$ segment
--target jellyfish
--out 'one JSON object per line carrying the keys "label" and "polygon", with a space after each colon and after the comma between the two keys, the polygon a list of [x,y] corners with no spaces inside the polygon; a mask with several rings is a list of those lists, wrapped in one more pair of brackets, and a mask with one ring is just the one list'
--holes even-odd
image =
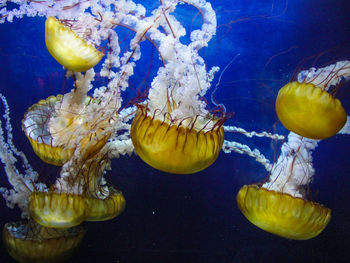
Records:
{"label": "jellyfish", "polygon": [[[85,153],[84,158],[88,159],[100,150],[106,143],[111,134],[101,133],[105,128],[113,122],[113,118],[96,124],[97,120],[91,119],[91,112],[96,110],[97,99],[94,99],[86,95],[91,84],[90,83],[94,77],[95,73],[91,70],[84,75],[76,72],[76,87],[70,92],[63,95],[51,96],[46,99],[40,101],[29,108],[26,113],[22,122],[22,128],[26,136],[29,140],[35,153],[44,161],[50,164],[61,166],[71,158],[78,144]],[[90,126],[100,127],[92,134],[86,132],[95,128]]]}
{"label": "jellyfish", "polygon": [[8,252],[16,261],[25,263],[32,262],[62,262],[70,258],[80,244],[86,232],[86,228],[82,226],[78,226],[73,228],[57,229],[44,227],[32,221],[27,222],[23,221],[8,223],[3,227],[3,238],[4,244]]}
{"label": "jellyfish", "polygon": [[[219,68],[213,67],[208,73],[203,59],[198,53],[199,49],[206,46],[216,31],[216,18],[215,13],[210,4],[199,1],[186,1],[186,3],[193,5],[199,10],[203,18],[202,28],[191,32],[191,43],[187,45],[181,43],[180,38],[186,35],[186,31],[169,11],[163,13],[163,17],[159,24],[165,32],[157,31],[153,33],[155,29],[151,29],[150,39],[157,43],[157,47],[164,64],[158,71],[157,76],[153,79],[147,100],[137,105],[138,110],[131,126],[131,138],[138,156],[145,162],[154,168],[165,172],[177,174],[188,174],[200,171],[208,167],[217,159],[224,140],[224,131],[222,126],[226,118],[225,112],[220,116],[211,113],[207,108],[207,104],[202,98],[210,86],[214,74]],[[174,10],[178,1],[165,3],[171,7],[170,11]],[[172,27],[176,25],[176,31]]]}
{"label": "jellyfish", "polygon": [[273,166],[269,180],[261,186],[255,185],[246,185],[241,188],[237,195],[237,203],[240,210],[250,222],[266,231],[289,239],[302,240],[310,239],[320,234],[329,222],[331,218],[331,210],[318,203],[307,200],[304,187],[309,183],[314,172],[312,165],[312,160],[311,153],[317,146],[317,141],[302,137],[294,133],[290,133],[288,137],[288,142],[284,143],[281,150],[281,154],[275,165]]}
{"label": "jellyfish", "polygon": [[108,187],[108,192],[104,194],[104,198],[99,198],[91,196],[88,198],[86,198],[86,207],[87,205],[85,216],[85,221],[103,221],[112,219],[119,215],[125,208],[125,203],[126,205],[125,199],[122,193],[118,190],[112,187]]}
{"label": "jellyfish", "polygon": [[304,137],[315,139],[324,139],[334,136],[345,125],[347,118],[346,113],[340,101],[327,91],[330,87],[338,84],[340,76],[345,79],[349,78],[350,74],[350,61],[340,61],[335,64],[316,70],[310,70],[306,73],[300,74],[298,81],[294,81],[287,84],[279,91],[276,101],[276,111],[279,119],[287,129]]}
{"label": "jellyfish", "polygon": [[45,40],[46,46],[50,54],[64,67],[69,70],[77,72],[86,71],[96,65],[100,61],[104,54],[96,49],[96,48],[81,37],[76,34],[72,29],[62,23],[54,17],[51,16],[47,18],[45,25]]}

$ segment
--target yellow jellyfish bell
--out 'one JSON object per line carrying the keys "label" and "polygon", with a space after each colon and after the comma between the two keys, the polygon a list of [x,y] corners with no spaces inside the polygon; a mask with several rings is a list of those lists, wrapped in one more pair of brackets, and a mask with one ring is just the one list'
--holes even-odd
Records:
{"label": "yellow jellyfish bell", "polygon": [[3,242],[9,254],[17,261],[23,263],[47,263],[62,262],[68,259],[75,251],[81,242],[86,232],[86,228],[80,226],[67,229],[52,229],[41,226],[30,221],[29,223],[21,222],[6,223],[3,229]]}
{"label": "yellow jellyfish bell", "polygon": [[340,101],[332,96],[327,92],[311,83],[291,82],[287,84],[279,91],[276,102],[276,111],[279,119],[287,129],[304,137],[312,139],[323,139],[328,138],[336,134],[344,125],[347,119],[346,113]]}
{"label": "yellow jellyfish bell", "polygon": [[86,204],[85,200],[82,196],[73,194],[61,193],[54,192],[34,192],[30,195],[29,204],[29,209],[31,218],[35,220],[39,224],[46,227],[57,228],[67,228],[79,225],[83,222],[85,218]]}
{"label": "yellow jellyfish bell", "polygon": [[258,227],[268,232],[288,239],[303,240],[311,239],[321,233],[331,219],[331,210],[317,203],[307,201],[301,198],[293,197],[288,194],[260,188],[256,185],[244,185],[239,191],[236,198],[239,209],[249,221]]}
{"label": "yellow jellyfish bell", "polygon": [[110,187],[109,190],[109,194],[107,198],[103,199],[91,197],[85,198],[86,202],[86,214],[85,221],[103,221],[112,219],[122,213],[125,208],[125,203],[126,205],[125,199],[122,193]]}
{"label": "yellow jellyfish bell", "polygon": [[68,69],[72,71],[79,72],[86,71],[91,68],[95,66],[101,59],[103,57],[103,53],[99,51],[94,47],[81,38],[67,26],[63,25],[60,21],[53,17],[48,17],[45,24],[45,40],[47,48],[50,54],[63,66]]}
{"label": "yellow jellyfish bell", "polygon": [[209,131],[199,130],[199,131],[192,127],[185,127],[181,125],[173,125],[166,121],[162,121],[146,115],[146,108],[141,106],[132,123],[131,128],[131,138],[136,152],[140,157],[145,162],[156,169],[170,173],[179,174],[188,174],[200,171],[211,165],[217,158],[221,149],[224,139],[224,134],[223,127],[218,126]]}

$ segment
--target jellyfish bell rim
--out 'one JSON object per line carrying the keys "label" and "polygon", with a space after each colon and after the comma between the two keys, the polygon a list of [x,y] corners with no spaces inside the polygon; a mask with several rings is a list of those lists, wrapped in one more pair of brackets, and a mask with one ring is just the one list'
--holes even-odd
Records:
{"label": "jellyfish bell rim", "polygon": [[345,124],[347,120],[347,115],[340,101],[332,96],[326,91],[311,83],[302,83],[295,81],[288,83],[279,90],[276,100],[275,107],[277,115],[282,124],[289,130],[301,136],[313,139],[325,139],[334,136]]}
{"label": "jellyfish bell rim", "polygon": [[323,231],[331,219],[331,210],[321,204],[303,199],[298,197],[294,197],[288,194],[275,191],[264,188],[254,184],[252,185],[245,185],[241,187],[236,197],[238,207],[245,217],[254,225],[268,232],[288,239],[301,240],[307,240],[315,237]]}
{"label": "jellyfish bell rim", "polygon": [[158,170],[174,174],[190,174],[198,172],[205,169],[214,163],[218,156],[224,141],[224,130],[222,125],[215,126],[209,131],[200,130],[198,131],[192,127],[190,128],[168,122],[165,117],[163,121],[147,114],[147,105],[139,106],[136,115],[132,122],[130,132],[135,151],[142,160],[152,167]]}

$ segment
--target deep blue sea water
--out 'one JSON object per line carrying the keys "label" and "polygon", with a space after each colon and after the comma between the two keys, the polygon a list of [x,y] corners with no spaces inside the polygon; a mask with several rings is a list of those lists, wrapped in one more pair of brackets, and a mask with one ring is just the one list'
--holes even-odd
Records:
{"label": "deep blue sea water", "polygon": [[[332,220],[323,232],[315,238],[307,241],[294,241],[275,236],[257,228],[247,221],[237,207],[235,197],[241,185],[264,181],[267,175],[263,167],[248,156],[236,154],[221,154],[216,162],[204,171],[190,175],[172,175],[158,171],[146,165],[135,155],[114,160],[108,179],[122,191],[127,201],[126,210],[116,219],[105,222],[86,224],[89,230],[79,250],[68,262],[163,262],[217,262],[350,262],[350,168],[349,164],[350,136],[337,135],[320,143],[313,155],[316,174],[310,186],[312,199],[332,209]],[[277,1],[267,0],[219,0],[210,2],[217,13],[218,27],[217,34],[201,53],[209,67],[217,65],[223,69],[238,53],[237,58],[224,73],[215,98],[235,115],[225,124],[239,126],[247,130],[276,132],[287,136],[288,132],[278,121],[274,108],[274,103],[278,90],[301,69],[326,65],[342,59],[350,59],[350,2],[345,0],[320,0],[316,1],[288,0]],[[11,110],[12,124],[14,128],[14,141],[17,147],[25,152],[33,167],[46,178],[56,176],[60,170],[43,163],[35,156],[21,129],[21,121],[27,108],[41,99],[67,91],[64,85],[64,70],[50,55],[46,49],[44,39],[44,18],[22,18],[0,25],[0,92],[7,97]],[[279,146],[267,139],[252,139],[230,134],[226,138],[260,149],[271,160]],[[20,211],[7,208],[4,200],[0,198],[0,223],[1,227],[7,222],[19,220]],[[142,46],[143,60],[148,65],[152,60],[156,71],[157,58],[149,43]],[[350,85],[344,85],[337,95],[350,115]],[[195,12],[190,8],[182,7],[178,16],[189,28]],[[131,80],[131,87],[136,88],[145,78],[146,72],[145,67],[137,67],[135,76]],[[14,262],[7,253],[0,241],[0,262]],[[155,8],[159,1],[141,1],[146,7]],[[7,185],[5,172],[0,169],[0,185]],[[126,101],[137,95],[132,89],[124,94]],[[152,80],[152,71],[145,83],[150,84]]]}

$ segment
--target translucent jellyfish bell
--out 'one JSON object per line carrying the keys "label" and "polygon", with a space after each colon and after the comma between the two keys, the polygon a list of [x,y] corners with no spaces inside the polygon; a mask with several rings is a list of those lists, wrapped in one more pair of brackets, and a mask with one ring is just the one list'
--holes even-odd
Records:
{"label": "translucent jellyfish bell", "polygon": [[85,213],[86,207],[85,199],[80,195],[64,193],[50,192],[33,192],[30,197],[29,204],[29,209],[31,217],[39,224],[46,227],[57,228],[67,228],[76,226],[80,224],[84,221],[85,217]]}
{"label": "translucent jellyfish bell", "polygon": [[51,55],[63,66],[68,69],[72,71],[79,72],[86,71],[91,68],[95,66],[101,59],[103,57],[103,53],[97,50],[96,48],[89,44],[68,27],[62,24],[60,21],[53,17],[48,17],[45,24],[45,40],[47,48]]}
{"label": "translucent jellyfish bell", "polygon": [[85,198],[86,206],[85,221],[103,221],[112,219],[122,213],[125,208],[126,203],[123,194],[119,191],[109,186],[108,192],[108,196],[105,198],[99,198],[89,197]]}
{"label": "translucent jellyfish bell", "polygon": [[324,139],[334,136],[344,125],[346,123],[347,117],[346,113],[340,101],[336,98],[335,98],[326,91],[318,87],[311,83],[290,82],[280,89],[276,101],[276,111],[279,119],[287,129],[307,138],[316,139]]}
{"label": "translucent jellyfish bell", "polygon": [[131,137],[136,152],[140,157],[144,161],[151,166],[162,171],[177,174],[186,174],[198,172],[210,166],[217,158],[222,146],[224,138],[224,134],[223,127],[214,124],[219,120],[206,120],[213,123],[212,129],[208,130],[196,127],[198,121],[195,117],[189,125],[173,124],[164,117],[164,120],[156,119],[152,116],[147,115],[147,109],[141,106],[137,114],[132,123],[131,130]]}
{"label": "translucent jellyfish bell", "polygon": [[339,61],[334,64],[319,69],[313,68],[302,71],[298,74],[298,81],[287,83],[279,92],[276,101],[276,111],[279,119],[287,129],[300,135],[312,139],[323,139],[328,138],[336,134],[345,124],[347,120],[346,113],[340,101],[331,94],[327,92],[330,87],[337,87],[341,80],[346,80],[350,78],[350,61]]}
{"label": "translucent jellyfish bell", "polygon": [[304,240],[313,238],[322,232],[330,220],[331,218],[331,210],[320,204],[302,199],[303,198],[294,197],[288,194],[275,191],[268,190],[255,185],[244,185],[239,191],[236,198],[239,209],[250,222],[262,229],[273,234],[281,236],[285,238],[299,240]]}
{"label": "translucent jellyfish bell", "polygon": [[56,229],[43,227],[31,221],[27,222],[21,221],[20,222],[6,223],[3,229],[3,242],[9,254],[17,261],[23,263],[45,263],[62,262],[68,259],[75,251],[81,242],[87,231],[85,227],[81,226],[65,229]]}

